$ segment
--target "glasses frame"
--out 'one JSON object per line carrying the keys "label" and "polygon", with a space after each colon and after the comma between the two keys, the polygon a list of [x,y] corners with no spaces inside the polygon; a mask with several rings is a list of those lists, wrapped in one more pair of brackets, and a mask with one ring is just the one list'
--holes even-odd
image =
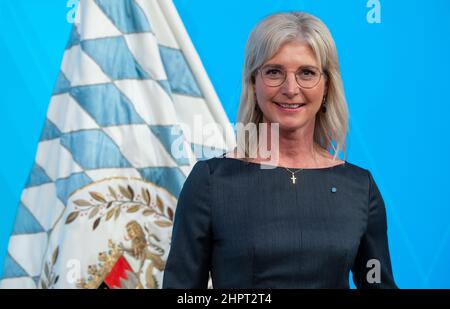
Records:
{"label": "glasses frame", "polygon": [[[280,67],[276,67],[276,68],[284,70],[285,74],[284,79],[279,85],[268,85],[265,81],[263,75],[262,69],[266,68],[264,67],[273,66],[271,65],[266,65],[257,69],[257,72],[259,72],[262,80],[264,84],[268,87],[279,87],[284,84],[287,78],[289,71],[287,71]],[[305,89],[311,89],[315,87],[319,84],[322,77],[325,73],[318,68],[314,66],[305,66],[303,67],[309,68],[313,68],[317,70],[320,73],[319,78],[316,84],[310,87],[305,87],[301,85],[297,78],[297,74],[296,73],[301,69],[298,69],[295,73],[295,79],[299,87]]]}

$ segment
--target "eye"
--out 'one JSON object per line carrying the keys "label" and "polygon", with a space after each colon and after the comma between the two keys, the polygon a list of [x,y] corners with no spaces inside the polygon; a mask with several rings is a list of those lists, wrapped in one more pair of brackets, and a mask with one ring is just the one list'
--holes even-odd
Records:
{"label": "eye", "polygon": [[309,79],[314,78],[319,74],[316,69],[310,68],[302,68],[297,72],[298,76],[302,79]]}
{"label": "eye", "polygon": [[268,77],[278,77],[283,76],[284,72],[280,69],[276,68],[272,68],[271,67],[263,69],[263,74]]}
{"label": "eye", "polygon": [[306,76],[311,75],[314,75],[312,76],[316,75],[316,72],[310,69],[303,69],[299,72],[302,72],[300,73]]}
{"label": "eye", "polygon": [[282,74],[280,70],[278,69],[270,69],[266,71],[266,74],[269,75],[273,75]]}

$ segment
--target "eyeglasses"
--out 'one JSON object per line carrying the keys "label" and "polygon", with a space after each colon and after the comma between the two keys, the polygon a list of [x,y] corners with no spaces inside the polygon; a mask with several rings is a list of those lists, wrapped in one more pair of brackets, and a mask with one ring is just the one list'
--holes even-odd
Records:
{"label": "eyeglasses", "polygon": [[[317,68],[312,66],[305,66],[301,67],[296,71],[295,76],[297,83],[301,88],[310,89],[315,87],[320,81],[321,77],[324,73]],[[266,86],[273,87],[277,87],[283,84],[287,77],[287,72],[281,66],[273,65],[267,65],[258,69],[261,75],[262,80]]]}

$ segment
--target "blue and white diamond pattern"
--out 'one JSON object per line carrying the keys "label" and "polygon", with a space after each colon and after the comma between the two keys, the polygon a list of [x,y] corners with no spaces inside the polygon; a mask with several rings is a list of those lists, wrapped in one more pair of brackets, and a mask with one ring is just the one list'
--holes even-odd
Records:
{"label": "blue and white diamond pattern", "polygon": [[[71,194],[79,188],[108,177],[141,178],[163,188],[177,198],[184,181],[197,159],[192,150],[194,146],[218,149],[218,154],[232,147],[233,131],[220,103],[186,32],[171,0],[81,0],[79,7],[80,22],[74,25],[64,56],[37,151],[35,163],[21,197],[5,263],[4,277],[0,283],[1,288],[36,288],[42,272],[50,236],[66,207]],[[185,135],[179,130],[178,136],[172,133],[183,123],[193,128],[199,116],[205,124],[212,122],[220,124],[225,130],[204,143],[200,134]],[[186,154],[185,158],[173,157],[170,146],[176,138],[184,139],[182,151]]]}

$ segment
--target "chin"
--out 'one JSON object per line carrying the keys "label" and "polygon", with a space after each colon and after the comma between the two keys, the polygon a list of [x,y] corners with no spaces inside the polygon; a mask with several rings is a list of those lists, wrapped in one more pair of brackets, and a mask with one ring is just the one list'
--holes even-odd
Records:
{"label": "chin", "polygon": [[264,117],[264,122],[273,123],[278,123],[280,131],[283,131],[288,132],[297,130],[306,126],[312,121],[314,122],[314,118],[310,119],[306,119],[305,115],[295,115],[297,116],[289,115],[278,115],[274,113],[271,117]]}
{"label": "chin", "polygon": [[294,131],[303,128],[307,127],[311,124],[314,128],[315,119],[303,119],[303,116],[302,119],[280,119],[279,124],[279,126],[280,130],[287,131]]}
{"label": "chin", "polygon": [[280,124],[280,128],[279,126],[280,131],[289,132],[294,132],[299,129],[303,127],[305,125],[284,125]]}
{"label": "chin", "polygon": [[279,129],[285,131],[294,131],[304,126],[305,124],[304,122],[294,121],[277,121],[279,124]]}

